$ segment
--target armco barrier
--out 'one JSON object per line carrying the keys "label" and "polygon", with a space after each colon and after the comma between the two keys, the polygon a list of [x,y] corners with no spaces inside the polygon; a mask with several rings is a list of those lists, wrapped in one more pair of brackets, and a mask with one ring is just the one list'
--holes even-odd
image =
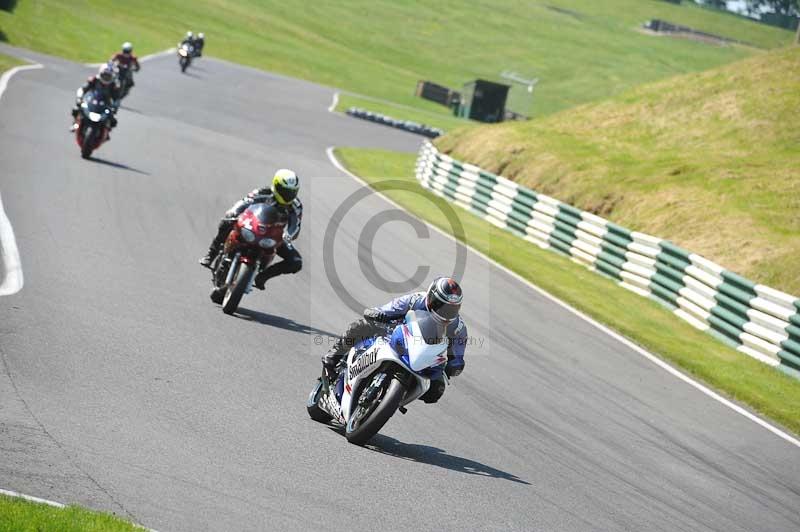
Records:
{"label": "armco barrier", "polygon": [[403,120],[398,120],[382,114],[369,111],[360,108],[352,107],[346,111],[346,115],[378,123],[424,136],[430,138],[436,138],[444,133],[441,129],[411,121]]}
{"label": "armco barrier", "polygon": [[564,254],[643,296],[650,297],[670,308],[675,314],[697,328],[708,332],[727,344],[796,378],[800,378],[800,299],[763,285],[756,284],[666,240],[630,230],[469,164],[462,163],[440,152],[429,142],[424,142],[417,161],[416,175],[422,186],[491,222],[535,244]]}

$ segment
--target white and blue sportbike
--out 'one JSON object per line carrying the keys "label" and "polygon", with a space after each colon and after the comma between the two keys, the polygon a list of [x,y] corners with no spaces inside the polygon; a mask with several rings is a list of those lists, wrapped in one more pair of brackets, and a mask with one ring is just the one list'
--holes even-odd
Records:
{"label": "white and blue sportbike", "polygon": [[335,383],[329,383],[325,375],[319,379],[308,398],[307,409],[311,418],[320,422],[334,421],[344,425],[346,438],[351,443],[362,445],[378,432],[397,410],[406,413],[405,406],[423,395],[430,387],[431,379],[439,376],[447,362],[448,341],[442,324],[425,310],[411,310],[400,324],[387,328],[386,334],[368,339],[354,346],[337,368],[337,377]]}

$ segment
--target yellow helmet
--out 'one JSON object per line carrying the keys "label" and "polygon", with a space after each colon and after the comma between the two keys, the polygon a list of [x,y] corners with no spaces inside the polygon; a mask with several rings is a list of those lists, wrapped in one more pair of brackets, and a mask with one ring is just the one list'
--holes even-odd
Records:
{"label": "yellow helmet", "polygon": [[271,190],[277,202],[282,205],[289,205],[296,198],[299,190],[299,179],[297,175],[294,171],[287,169],[280,169],[275,174],[272,181]]}

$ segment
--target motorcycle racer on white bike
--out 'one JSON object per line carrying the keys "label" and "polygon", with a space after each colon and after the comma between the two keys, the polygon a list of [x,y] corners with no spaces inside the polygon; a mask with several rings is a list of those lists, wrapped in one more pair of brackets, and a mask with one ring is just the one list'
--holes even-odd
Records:
{"label": "motorcycle racer on white bike", "polygon": [[[426,292],[415,293],[397,298],[385,306],[365,310],[365,319],[354,322],[323,358],[324,371],[309,395],[307,410],[312,419],[322,422],[335,421],[345,426],[345,434],[349,442],[362,445],[378,432],[397,409],[406,414],[405,406],[419,398],[427,403],[436,403],[444,392],[447,377],[460,374],[464,366],[463,355],[467,339],[466,327],[458,315],[462,299],[461,287],[452,278],[437,278]],[[348,350],[346,363],[342,363],[343,354]]]}
{"label": "motorcycle racer on white bike", "polygon": [[[446,277],[439,277],[433,281],[426,292],[417,292],[401,296],[380,307],[366,309],[361,320],[354,321],[322,358],[323,368],[330,381],[335,379],[335,370],[345,353],[356,344],[379,333],[390,323],[402,320],[409,310],[426,310],[432,313],[435,318],[443,324],[448,341],[448,360],[444,371],[449,378],[459,375],[465,367],[464,354],[468,336],[466,326],[459,313],[463,297],[462,289],[456,280]],[[422,399],[427,403],[435,403],[441,398],[445,389],[444,378],[440,375],[431,385],[431,390]]]}

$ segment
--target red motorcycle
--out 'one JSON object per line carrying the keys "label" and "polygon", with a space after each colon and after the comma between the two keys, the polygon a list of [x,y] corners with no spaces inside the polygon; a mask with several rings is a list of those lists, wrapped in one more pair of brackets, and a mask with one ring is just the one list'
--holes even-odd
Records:
{"label": "red motorcycle", "polygon": [[222,305],[223,313],[234,314],[243,296],[251,291],[256,274],[271,263],[283,241],[283,237],[286,221],[274,205],[259,203],[250,206],[239,215],[234,226],[223,245],[222,251],[211,265],[213,289],[210,295],[211,301]]}
{"label": "red motorcycle", "polygon": [[98,91],[89,91],[82,95],[79,88],[78,96],[81,100],[79,113],[77,118],[76,141],[81,150],[81,154],[84,159],[88,159],[95,150],[104,142],[108,140],[112,115],[112,108],[106,97]]}

